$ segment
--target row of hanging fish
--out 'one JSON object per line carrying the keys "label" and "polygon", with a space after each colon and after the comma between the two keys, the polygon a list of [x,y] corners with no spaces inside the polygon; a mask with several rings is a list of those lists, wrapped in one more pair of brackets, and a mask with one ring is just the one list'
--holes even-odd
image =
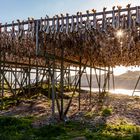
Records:
{"label": "row of hanging fish", "polygon": [[[16,57],[16,60],[24,62],[24,59],[30,57],[33,59],[37,56],[42,57],[42,61],[45,61],[46,52],[56,56],[61,57],[61,52],[63,47],[63,54],[66,59],[78,61],[81,56],[83,62],[87,60],[89,65],[91,60],[93,66],[99,66],[132,65],[140,65],[140,56],[139,58],[140,50],[140,8],[139,6],[131,8],[128,4],[126,9],[122,9],[119,5],[116,10],[114,6],[111,11],[106,11],[106,8],[103,8],[103,12],[98,13],[93,8],[92,12],[87,11],[85,15],[78,11],[76,15],[71,16],[67,13],[64,17],[63,13],[59,16],[57,15],[52,18],[46,17],[39,20],[35,20],[29,17],[27,21],[23,21],[17,20],[16,24],[13,20],[11,25],[6,24],[0,26],[0,48],[5,54],[8,62],[12,56],[14,62]],[[119,37],[116,35],[119,30],[121,30],[123,34],[123,37]]]}

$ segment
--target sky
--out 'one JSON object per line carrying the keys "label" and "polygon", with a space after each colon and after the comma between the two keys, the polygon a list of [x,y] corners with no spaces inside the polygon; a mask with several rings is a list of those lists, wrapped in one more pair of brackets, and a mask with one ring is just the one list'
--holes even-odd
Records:
{"label": "sky", "polygon": [[109,10],[115,5],[120,5],[124,7],[129,3],[131,3],[132,6],[140,6],[140,0],[0,0],[0,22],[4,24],[6,22],[10,23],[13,20],[22,19],[20,20],[25,20],[29,17],[37,18],[37,19],[41,17],[45,17],[46,14],[50,16],[51,17],[57,14],[62,14],[60,13],[66,14],[64,13],[75,14],[79,11],[80,12],[84,12],[87,10],[95,9],[98,11],[102,11],[103,7],[107,7],[108,11]]}

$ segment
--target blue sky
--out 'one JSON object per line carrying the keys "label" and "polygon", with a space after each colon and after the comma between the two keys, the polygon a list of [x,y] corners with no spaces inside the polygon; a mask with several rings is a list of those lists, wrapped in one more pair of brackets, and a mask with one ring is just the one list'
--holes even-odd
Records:
{"label": "blue sky", "polygon": [[45,17],[46,14],[50,16],[57,15],[55,14],[65,13],[74,14],[78,11],[84,12],[87,10],[93,9],[93,8],[98,10],[96,11],[101,11],[104,6],[109,8],[110,10],[113,5],[119,5],[126,6],[126,4],[131,3],[133,7],[134,6],[139,5],[140,7],[140,0],[0,0],[0,22],[3,23],[7,22],[9,23],[13,20],[20,19],[25,20],[29,17],[33,17],[36,18]]}

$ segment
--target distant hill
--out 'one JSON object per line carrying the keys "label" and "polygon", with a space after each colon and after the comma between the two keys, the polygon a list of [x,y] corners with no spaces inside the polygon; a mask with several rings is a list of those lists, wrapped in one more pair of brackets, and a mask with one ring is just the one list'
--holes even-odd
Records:
{"label": "distant hill", "polygon": [[140,73],[140,71],[127,71],[127,72],[118,76],[115,76],[119,78],[130,79],[137,79],[139,77]]}
{"label": "distant hill", "polygon": [[[135,85],[140,74],[140,71],[133,71],[135,72],[131,71],[127,71],[127,72],[121,75],[117,76],[115,76],[115,88],[117,89],[121,89],[119,88],[124,89],[134,89]],[[81,85],[84,87],[87,87],[88,85],[87,76],[89,80],[90,76],[90,75],[83,74],[82,77]],[[98,88],[96,77],[95,75],[92,75],[92,87],[94,88]],[[104,75],[101,75],[102,83],[101,81],[101,86],[103,86],[103,80],[104,82],[103,78],[104,80]],[[112,77],[111,75],[110,82],[110,87],[112,87]],[[140,81],[137,87],[137,89],[140,89]],[[72,76],[71,78],[73,81],[74,77],[74,76]]]}
{"label": "distant hill", "polygon": [[[133,71],[135,72],[131,71],[127,71],[127,72],[121,75],[117,76],[115,76],[116,89],[117,88],[132,89],[134,89],[135,86],[139,76],[140,76],[140,71]],[[140,89],[140,81],[137,87],[137,89]]]}

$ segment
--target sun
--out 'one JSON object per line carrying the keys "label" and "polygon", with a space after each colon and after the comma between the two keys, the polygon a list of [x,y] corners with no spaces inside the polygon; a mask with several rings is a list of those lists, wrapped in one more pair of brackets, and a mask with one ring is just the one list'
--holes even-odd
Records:
{"label": "sun", "polygon": [[124,35],[123,31],[121,29],[119,30],[118,30],[116,34],[117,38],[122,38]]}

